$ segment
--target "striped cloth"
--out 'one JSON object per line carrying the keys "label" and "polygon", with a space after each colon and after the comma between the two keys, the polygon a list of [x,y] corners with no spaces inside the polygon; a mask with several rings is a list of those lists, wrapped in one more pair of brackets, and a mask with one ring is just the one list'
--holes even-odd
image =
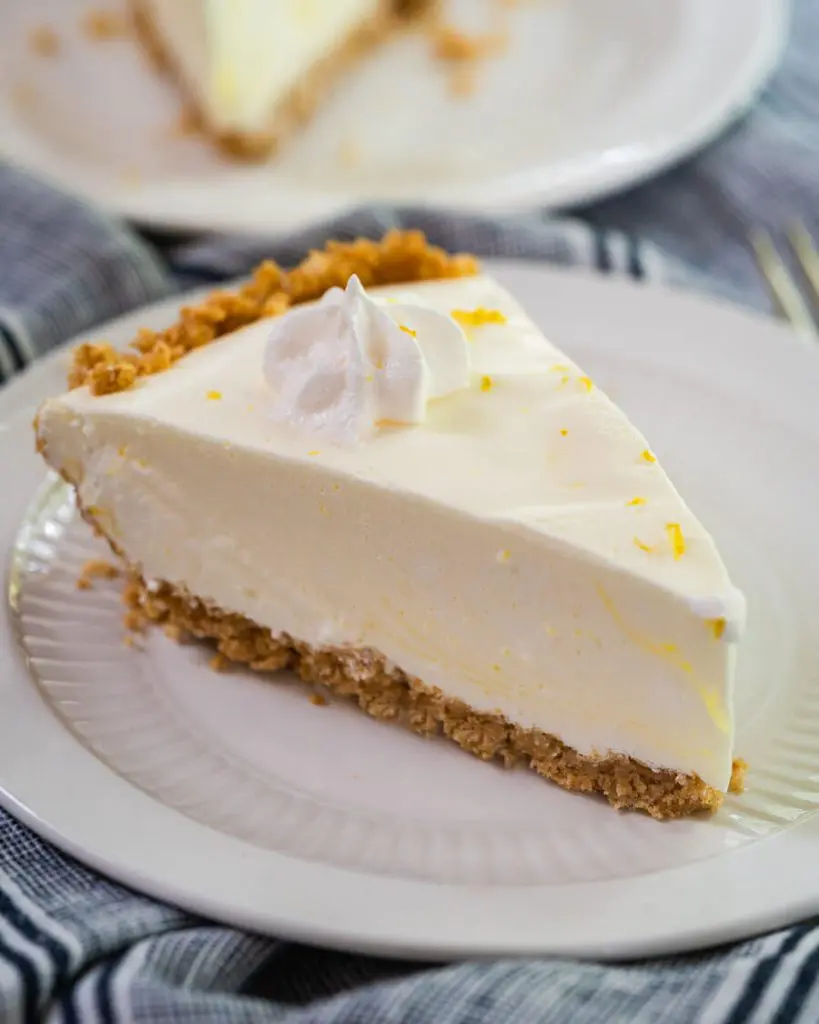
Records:
{"label": "striped cloth", "polygon": [[180,290],[244,275],[257,263],[272,256],[286,266],[298,262],[310,248],[321,247],[327,238],[346,240],[360,236],[379,237],[392,228],[416,227],[426,232],[431,242],[453,251],[469,251],[482,256],[542,260],[557,264],[586,266],[647,281],[733,294],[731,283],[711,280],[652,246],[618,231],[594,231],[580,221],[554,220],[533,216],[499,218],[433,214],[423,209],[366,208],[271,244],[267,241],[220,237],[163,246],[162,254],[126,226],[16,170],[0,165],[0,381],[4,381],[59,343],[121,313]]}
{"label": "striped cloth", "polygon": [[[0,1024],[46,1020],[84,1023],[210,1021],[220,1024],[370,1024],[495,1024],[603,1024],[608,1021],[635,1024],[814,1024],[819,1018],[819,928],[812,922],[704,955],[612,966],[547,959],[446,966],[413,964],[325,951],[252,936],[198,919],[109,882],[67,858],[0,810]],[[776,229],[795,213],[819,234],[819,67],[819,0],[796,0],[796,34],[784,69],[753,116],[695,161],[634,192],[583,212],[587,223],[549,220],[537,215],[511,219],[444,217],[417,211],[365,210],[274,245],[218,238],[165,246],[163,254],[99,212],[0,165],[0,375],[5,380],[61,341],[101,321],[180,288],[243,273],[263,255],[291,263],[326,236],[377,235],[392,226],[418,226],[445,247],[590,267],[643,280],[706,289],[764,308],[767,301],[744,244],[747,228],[763,219]],[[642,241],[605,227],[637,228]]]}

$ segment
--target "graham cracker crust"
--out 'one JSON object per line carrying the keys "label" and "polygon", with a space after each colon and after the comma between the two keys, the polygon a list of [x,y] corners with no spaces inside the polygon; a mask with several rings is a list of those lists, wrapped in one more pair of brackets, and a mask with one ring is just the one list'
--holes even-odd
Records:
{"label": "graham cracker crust", "polygon": [[[601,794],[616,809],[644,812],[656,819],[670,819],[717,811],[724,796],[698,777],[650,767],[626,755],[595,757],[580,754],[552,734],[513,725],[499,714],[482,713],[395,668],[378,651],[360,648],[316,648],[283,634],[277,635],[242,616],[222,609],[164,581],[148,585],[138,573],[131,573],[124,594],[130,627],[143,623],[160,625],[178,639],[190,636],[216,644],[215,669],[231,661],[260,672],[295,671],[306,683],[317,684],[357,703],[361,709],[376,719],[400,724],[423,736],[444,735],[483,761],[499,761],[507,767],[525,766],[570,791]],[[745,763],[736,760],[730,791],[741,792]]]}
{"label": "graham cracker crust", "polygon": [[141,330],[131,344],[132,351],[123,353],[107,343],[83,343],[75,349],[68,377],[69,388],[88,386],[93,395],[111,394],[131,387],[139,378],[163,372],[188,353],[261,319],[279,315],[296,305],[317,299],[334,286],[344,287],[354,273],[366,287],[470,276],[479,273],[479,262],[468,254],[450,254],[428,243],[422,232],[393,230],[377,241],[359,238],[349,242],[329,241],[323,250],[314,250],[297,266],[288,272],[271,260],[259,265],[248,283],[233,291],[215,291],[196,306],[182,307],[178,319],[163,331]]}
{"label": "graham cracker crust", "polygon": [[269,122],[265,129],[257,132],[223,131],[209,124],[205,112],[178,71],[164,43],[156,31],[145,0],[129,0],[137,37],[156,68],[173,79],[195,116],[200,129],[223,153],[237,160],[250,162],[263,160],[275,154],[287,140],[307,122],[336,82],[366,54],[408,23],[432,12],[440,0],[385,0],[376,15],[352,31],[333,52],[315,64],[293,88],[271,109]]}

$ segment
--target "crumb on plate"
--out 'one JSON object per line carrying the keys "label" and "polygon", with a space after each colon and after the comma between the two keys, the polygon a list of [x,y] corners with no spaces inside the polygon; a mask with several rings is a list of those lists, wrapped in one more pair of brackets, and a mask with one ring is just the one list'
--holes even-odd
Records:
{"label": "crumb on plate", "polygon": [[433,52],[437,59],[449,63],[470,63],[501,52],[508,43],[508,35],[502,31],[482,33],[468,33],[451,26],[438,25],[433,32]]}
{"label": "crumb on plate", "polygon": [[42,25],[32,30],[29,36],[29,42],[31,50],[38,56],[43,57],[51,57],[55,56],[59,53],[61,44],[59,36],[54,29],[46,25]]}
{"label": "crumb on plate", "polygon": [[94,579],[114,579],[120,577],[120,571],[118,567],[106,561],[98,559],[93,559],[86,562],[83,566],[80,574],[76,582],[77,588],[83,590],[91,589]]}
{"label": "crumb on plate", "polygon": [[82,24],[83,31],[87,38],[95,42],[106,41],[127,36],[129,29],[129,20],[122,12],[103,9],[95,9],[88,12],[83,19]]}
{"label": "crumb on plate", "polygon": [[477,70],[481,62],[488,57],[495,56],[504,50],[508,44],[508,32],[504,29],[482,33],[469,33],[449,25],[439,23],[430,28],[433,56],[447,67],[449,76],[448,84],[450,93],[457,98],[470,97],[475,91],[478,83]]}

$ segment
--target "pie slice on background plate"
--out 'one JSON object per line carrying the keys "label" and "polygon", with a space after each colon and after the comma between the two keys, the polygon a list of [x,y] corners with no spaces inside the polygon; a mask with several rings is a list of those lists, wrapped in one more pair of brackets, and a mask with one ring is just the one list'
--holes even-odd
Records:
{"label": "pie slice on background plate", "polygon": [[306,121],[338,79],[368,51],[390,37],[399,27],[437,6],[437,0],[129,0],[140,35],[152,59],[175,80],[206,132],[224,151],[244,159],[259,159],[271,154]]}
{"label": "pie slice on background plate", "polygon": [[448,256],[415,233],[393,233],[380,242],[332,243],[290,272],[266,263],[239,292],[215,294],[164,332],[141,332],[128,356],[91,344],[77,350],[69,393],[45,402],[37,416],[37,442],[47,462],[75,488],[80,510],[129,566],[128,601],[137,616],[216,642],[219,656],[265,672],[285,668],[355,699],[372,716],[399,721],[422,734],[443,733],[478,757],[528,765],[569,790],[602,793],[614,806],[665,818],[715,810],[730,787],[740,786],[742,763],[734,760],[734,653],[745,623],[745,599],[732,584],[713,541],[669,481],[644,437],[577,366],[545,338],[518,303],[468,256]]}

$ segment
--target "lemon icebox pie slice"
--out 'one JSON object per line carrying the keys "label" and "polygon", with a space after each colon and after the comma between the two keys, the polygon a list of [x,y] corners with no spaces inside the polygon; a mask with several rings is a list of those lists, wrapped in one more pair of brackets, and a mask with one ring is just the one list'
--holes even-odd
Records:
{"label": "lemon icebox pie slice", "polygon": [[129,0],[140,35],[155,63],[168,73],[194,111],[204,131],[221,147],[237,157],[255,159],[270,154],[306,120],[329,92],[366,51],[387,40],[396,29],[432,9],[439,0]]}
{"label": "lemon icebox pie slice", "polygon": [[713,541],[672,485],[644,437],[571,359],[549,342],[513,297],[467,256],[448,256],[415,233],[393,233],[380,242],[333,243],[290,272],[266,263],[239,292],[215,294],[162,333],[143,331],[127,356],[103,346],[85,345],[76,352],[70,391],[43,404],[36,423],[38,445],[47,462],[75,488],[79,509],[128,564],[128,599],[144,618],[214,641],[223,657],[265,671],[289,668],[354,700],[376,718],[399,721],[422,734],[444,734],[475,756],[528,766],[567,789],[601,793],[617,808],[641,809],[660,819],[716,809],[738,775],[733,756],[734,651],[744,625],[745,600],[731,582]]}

